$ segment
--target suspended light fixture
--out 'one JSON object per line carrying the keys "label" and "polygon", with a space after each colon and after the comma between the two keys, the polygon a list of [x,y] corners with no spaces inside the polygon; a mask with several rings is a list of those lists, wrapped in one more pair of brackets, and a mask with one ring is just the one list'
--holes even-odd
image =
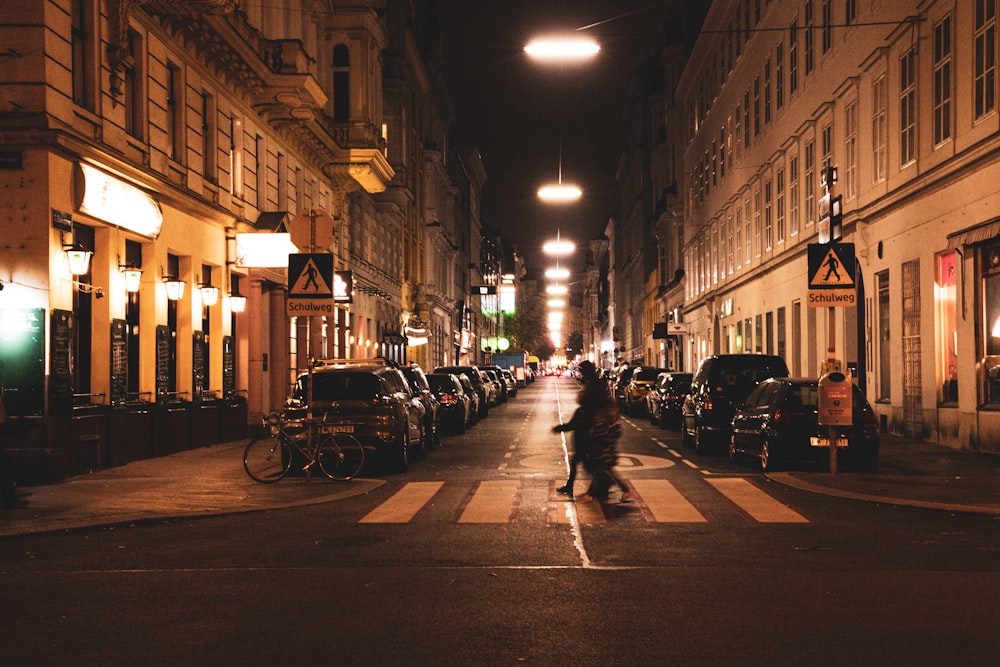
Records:
{"label": "suspended light fixture", "polygon": [[217,305],[219,293],[219,288],[207,283],[203,283],[198,286],[201,294],[202,302],[204,306],[212,306]]}
{"label": "suspended light fixture", "polygon": [[557,266],[556,267],[547,269],[544,274],[547,279],[554,280],[565,280],[569,278],[570,274],[568,269]]}
{"label": "suspended light fixture", "polygon": [[547,301],[547,305],[549,308],[558,309],[564,308],[566,305],[566,300],[558,298],[554,298]]}
{"label": "suspended light fixture", "polygon": [[594,57],[600,50],[600,46],[597,42],[590,38],[577,35],[554,35],[534,39],[524,47],[524,52],[533,58],[548,61],[582,61]]}
{"label": "suspended light fixture", "polygon": [[140,289],[142,270],[131,266],[126,265],[124,266],[120,266],[119,268],[124,278],[126,293],[137,293]]}
{"label": "suspended light fixture", "polygon": [[575,244],[569,241],[560,239],[557,230],[557,239],[548,241],[543,244],[543,252],[547,255],[557,257],[563,257],[572,254],[575,250]]}
{"label": "suspended light fixture", "polygon": [[555,296],[565,295],[569,292],[567,286],[558,284],[554,284],[546,286],[546,293],[550,295]]}
{"label": "suspended light fixture", "polygon": [[178,301],[183,298],[186,284],[186,282],[177,278],[176,276],[166,276],[164,281],[167,297],[170,301]]}
{"label": "suspended light fixture", "polygon": [[228,294],[228,298],[231,312],[236,313],[242,313],[246,310],[247,297],[240,294],[239,292]]}
{"label": "suspended light fixture", "polygon": [[582,195],[582,191],[577,185],[568,183],[564,184],[562,180],[562,147],[560,138],[559,154],[558,177],[558,182],[554,184],[548,184],[541,187],[538,191],[538,197],[542,200],[551,203],[568,203],[578,200]]}

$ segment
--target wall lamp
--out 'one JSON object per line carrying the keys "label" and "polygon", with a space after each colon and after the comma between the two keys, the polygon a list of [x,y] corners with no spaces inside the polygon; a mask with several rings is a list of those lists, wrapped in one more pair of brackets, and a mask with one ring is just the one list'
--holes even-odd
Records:
{"label": "wall lamp", "polygon": [[119,270],[122,274],[125,282],[125,288],[127,293],[137,293],[140,288],[142,270],[127,263],[121,265],[119,257]]}
{"label": "wall lamp", "polygon": [[63,247],[67,260],[69,270],[72,275],[82,275],[88,273],[93,252],[85,249],[77,242],[72,244],[64,244]]}
{"label": "wall lamp", "polygon": [[242,313],[246,310],[247,297],[242,295],[238,292],[228,294],[228,296],[231,312],[236,313]]}
{"label": "wall lamp", "polygon": [[172,301],[180,301],[183,297],[186,284],[185,281],[179,279],[175,276],[164,276],[163,282],[165,286],[168,299]]}
{"label": "wall lamp", "polygon": [[219,293],[219,288],[207,283],[202,283],[198,285],[201,294],[203,306],[212,306],[217,305]]}

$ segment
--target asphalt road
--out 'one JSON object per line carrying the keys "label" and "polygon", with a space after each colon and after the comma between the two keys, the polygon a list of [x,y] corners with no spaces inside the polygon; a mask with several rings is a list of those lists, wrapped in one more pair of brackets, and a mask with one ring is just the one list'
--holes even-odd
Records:
{"label": "asphalt road", "polygon": [[756,472],[681,448],[678,434],[630,417],[623,436],[621,473],[635,493],[632,502],[569,502],[554,491],[565,476],[564,442],[550,427],[572,413],[575,387],[569,379],[539,380],[464,435],[447,437],[441,447],[400,475],[375,472],[388,481],[368,494],[316,506],[0,539],[0,615],[6,664],[323,664],[406,665],[811,664],[993,665],[1000,650],[996,621],[1000,591],[1000,526],[993,517],[884,506],[811,494],[769,482]]}

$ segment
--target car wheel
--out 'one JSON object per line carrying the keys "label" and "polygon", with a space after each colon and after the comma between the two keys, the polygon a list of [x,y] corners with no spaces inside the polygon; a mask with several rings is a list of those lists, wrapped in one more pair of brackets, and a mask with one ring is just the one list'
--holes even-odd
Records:
{"label": "car wheel", "polygon": [[764,440],[761,445],[760,457],[762,470],[766,472],[772,472],[778,469],[778,463],[772,447],[767,440]]}
{"label": "car wheel", "polygon": [[682,430],[682,446],[687,447],[692,447],[692,438],[689,429],[688,424],[686,419],[682,417],[681,432]]}
{"label": "car wheel", "polygon": [[728,452],[731,462],[736,463],[738,462],[740,457],[735,442],[735,437],[731,436],[728,447]]}
{"label": "car wheel", "polygon": [[658,421],[657,417],[652,410],[650,410],[647,405],[647,412],[649,419],[651,425],[657,425]]}
{"label": "car wheel", "polygon": [[398,472],[404,472],[408,471],[410,442],[409,441],[409,435],[404,432],[401,445],[395,455],[395,467]]}
{"label": "car wheel", "polygon": [[705,454],[708,449],[708,443],[706,440],[705,435],[701,427],[696,426],[694,432],[694,449],[697,454]]}
{"label": "car wheel", "polygon": [[426,458],[428,452],[429,438],[428,432],[425,426],[422,425],[420,441],[415,453],[418,460],[422,460]]}
{"label": "car wheel", "polygon": [[656,422],[657,426],[661,429],[665,429],[667,426],[665,416],[665,412],[662,408],[658,411]]}

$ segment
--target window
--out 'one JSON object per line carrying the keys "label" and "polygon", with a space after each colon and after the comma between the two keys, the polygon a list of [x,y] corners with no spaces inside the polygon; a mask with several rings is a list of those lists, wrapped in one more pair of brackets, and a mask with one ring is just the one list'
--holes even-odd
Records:
{"label": "window", "polygon": [[764,186],[764,227],[763,236],[764,250],[769,251],[773,248],[773,219],[772,180],[766,180]]}
{"label": "window", "polygon": [[749,265],[751,260],[751,223],[752,219],[751,208],[751,203],[748,198],[744,203],[744,234],[745,256],[745,264]]}
{"label": "window", "polygon": [[799,160],[797,156],[792,156],[789,161],[789,201],[790,199],[789,213],[790,235],[795,236],[799,233],[800,225],[799,190]]}
{"label": "window", "polygon": [[767,125],[771,120],[771,97],[772,93],[771,72],[771,65],[770,60],[766,60],[764,67],[764,121]]}
{"label": "window", "polygon": [[828,53],[832,47],[832,7],[831,0],[822,0],[821,13],[822,26],[821,45],[822,54]]}
{"label": "window", "polygon": [[738,204],[736,208],[735,227],[734,233],[735,239],[735,266],[739,269],[743,263],[743,254],[742,250],[743,246],[743,213],[742,208]]}
{"label": "window", "polygon": [[821,150],[822,156],[821,165],[824,167],[829,167],[832,163],[832,127],[829,125],[825,125],[821,130]]}
{"label": "window", "polygon": [[733,223],[733,219],[732,215],[728,215],[725,230],[726,252],[726,262],[728,275],[732,275],[734,272],[734,244]]}
{"label": "window", "polygon": [[760,76],[755,76],[753,84],[753,133],[755,137],[759,136],[760,130],[761,96]]}
{"label": "window", "polygon": [[935,295],[936,323],[938,331],[937,339],[939,374],[942,379],[938,399],[939,403],[957,403],[958,399],[958,341],[958,334],[956,308],[958,263],[959,259],[958,253],[954,250],[938,254],[936,258],[936,283]]}
{"label": "window", "polygon": [[798,28],[796,22],[792,22],[789,34],[789,89],[791,93],[796,92],[798,83]]}
{"label": "window", "polygon": [[854,199],[857,195],[857,100],[852,100],[846,104],[845,109],[845,165],[843,179],[844,194],[847,199]]}
{"label": "window", "polygon": [[145,137],[146,87],[143,66],[143,55],[142,36],[137,32],[129,28],[126,40],[127,57],[125,63],[123,86],[125,113],[125,129],[129,135],[140,140]]}
{"label": "window", "polygon": [[744,93],[744,126],[745,124],[744,140],[743,144],[745,149],[750,147],[750,115],[751,111],[750,104],[750,93],[749,90]]}
{"label": "window", "polygon": [[761,254],[762,233],[761,210],[761,191],[757,189],[754,193],[753,225],[754,235],[754,255],[759,258]]}
{"label": "window", "polygon": [[933,64],[934,97],[933,134],[935,146],[951,137],[952,64],[951,59],[951,15],[945,17],[934,26]]}
{"label": "window", "polygon": [[350,118],[350,65],[349,50],[346,44],[337,44],[333,51],[333,118],[335,122],[348,122]]}
{"label": "window", "polygon": [[71,8],[71,42],[72,94],[74,103],[90,111],[94,111],[95,107],[94,38],[94,0],[73,0]]}
{"label": "window", "polygon": [[900,59],[900,166],[905,166],[915,160],[916,138],[916,104],[915,51],[911,47]]}
{"label": "window", "polygon": [[734,116],[735,120],[734,133],[734,144],[737,150],[737,157],[740,153],[740,148],[742,145],[742,120],[741,105],[737,104]]}
{"label": "window", "polygon": [[215,183],[217,178],[217,144],[216,110],[214,97],[209,92],[203,92],[201,98],[201,119],[203,175],[208,182]]}
{"label": "window", "polygon": [[780,110],[783,106],[784,100],[784,60],[783,43],[779,42],[776,47],[775,64],[775,100],[776,108]]}
{"label": "window", "polygon": [[[140,386],[140,338],[139,334],[140,318],[140,292],[127,292],[127,297],[125,310],[127,359],[126,394],[127,398],[134,400],[139,398]],[[142,247],[139,242],[125,239],[125,265],[142,268]]]}
{"label": "window", "polygon": [[814,142],[810,141],[805,145],[804,168],[805,190],[805,226],[811,226],[815,220],[816,212],[815,208],[816,204],[816,184],[815,161],[815,149]]}
{"label": "window", "polygon": [[845,24],[850,25],[854,23],[857,19],[857,0],[845,0]]}
{"label": "window", "polygon": [[181,71],[178,65],[168,62],[166,76],[166,91],[167,121],[166,125],[167,137],[167,150],[170,158],[176,162],[183,163],[186,144],[184,136],[184,93]]}
{"label": "window", "polygon": [[776,354],[786,359],[786,314],[784,306],[777,309],[777,316],[776,335],[777,345]]}
{"label": "window", "polygon": [[996,0],[976,0],[975,12],[974,57],[974,104],[975,118],[979,119],[996,108],[996,58],[997,54],[996,35],[997,22],[996,7]]}
{"label": "window", "polygon": [[805,0],[804,6],[805,54],[805,72],[807,76],[814,68],[814,40],[813,23],[814,19],[813,0]]}
{"label": "window", "polygon": [[243,146],[244,142],[242,120],[234,114],[230,116],[229,131],[230,142],[229,151],[230,185],[230,193],[238,198],[243,198]]}
{"label": "window", "polygon": [[992,245],[982,249],[981,257],[984,313],[985,318],[983,336],[985,343],[985,354],[984,367],[986,375],[985,380],[985,402],[992,404],[1000,404],[1000,245]]}
{"label": "window", "polygon": [[891,383],[890,314],[889,285],[889,272],[885,271],[876,274],[876,283],[878,310],[877,314],[878,322],[879,342],[877,351],[879,362],[879,368],[877,394],[879,400],[887,401],[891,398],[890,387]]}
{"label": "window", "polygon": [[777,243],[784,243],[786,231],[785,208],[785,169],[779,168],[776,173],[776,229]]}
{"label": "window", "polygon": [[879,182],[886,179],[886,151],[887,131],[886,108],[886,95],[885,74],[875,78],[872,84],[872,101],[873,105],[872,136],[873,151],[872,156],[872,182]]}

